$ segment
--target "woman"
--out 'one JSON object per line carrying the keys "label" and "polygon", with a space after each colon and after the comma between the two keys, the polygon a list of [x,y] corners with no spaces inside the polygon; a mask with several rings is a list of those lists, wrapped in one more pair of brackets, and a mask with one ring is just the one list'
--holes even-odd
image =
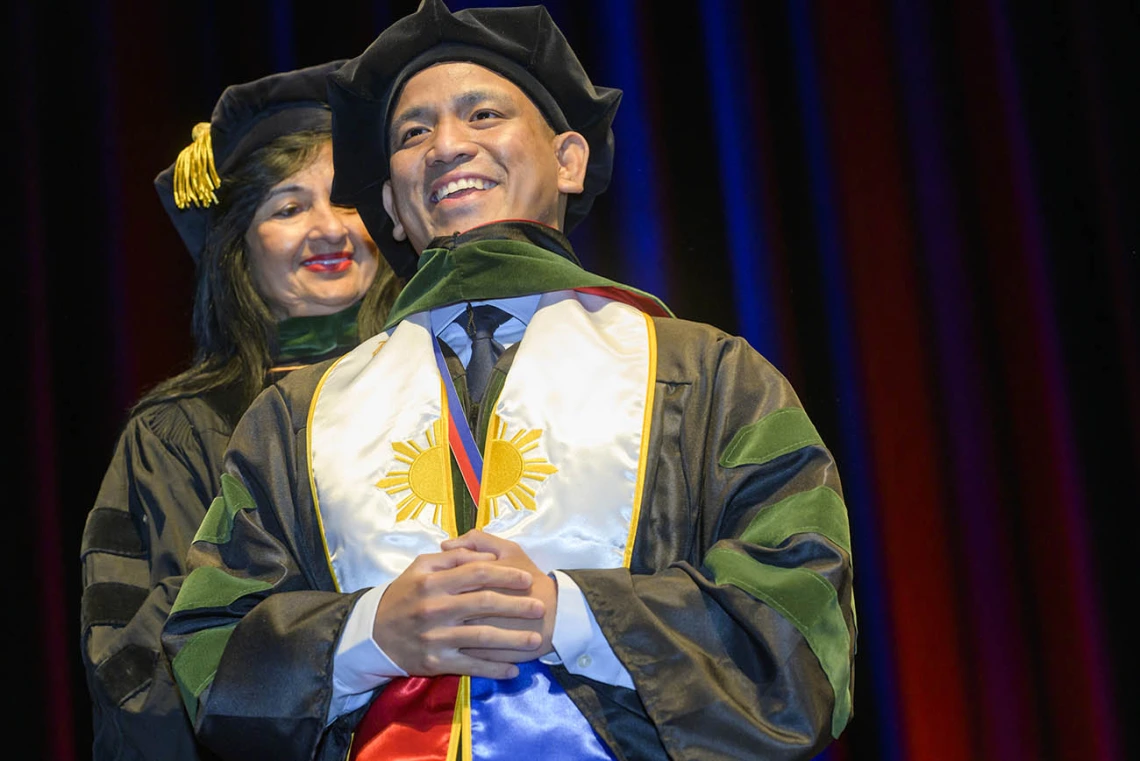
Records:
{"label": "woman", "polygon": [[340,61],[229,87],[218,101],[210,123],[195,127],[194,141],[156,181],[159,196],[198,266],[192,323],[197,355],[191,368],[153,388],[132,410],[83,533],[82,649],[94,711],[94,758],[99,759],[193,759],[210,757],[198,747],[161,653],[158,634],[180,583],[186,551],[219,485],[224,450],[236,420],[263,387],[294,367],[337,356],[380,329],[399,287],[354,209],[331,205],[331,120],[325,100],[325,79]]}

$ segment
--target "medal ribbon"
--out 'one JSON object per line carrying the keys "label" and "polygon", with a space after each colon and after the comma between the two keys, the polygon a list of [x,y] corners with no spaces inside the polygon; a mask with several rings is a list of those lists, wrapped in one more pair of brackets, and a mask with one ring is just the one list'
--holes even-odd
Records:
{"label": "medal ribbon", "polygon": [[[448,442],[459,468],[466,486],[474,501],[475,506],[479,505],[483,467],[483,458],[477,446],[460,402],[441,350],[438,339],[433,337],[432,342],[436,361],[447,396],[448,404]],[[458,409],[460,415],[455,414]]]}

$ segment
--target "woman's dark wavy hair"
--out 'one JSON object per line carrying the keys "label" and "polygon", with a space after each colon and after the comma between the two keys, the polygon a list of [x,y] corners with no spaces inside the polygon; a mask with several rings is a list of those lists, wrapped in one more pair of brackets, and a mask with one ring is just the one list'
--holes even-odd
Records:
{"label": "woman's dark wavy hair", "polygon": [[[285,135],[250,153],[224,177],[217,195],[219,200],[197,267],[191,332],[196,346],[193,364],[187,370],[156,385],[135,405],[135,411],[162,401],[200,395],[223,389],[237,393],[240,410],[248,406],[262,389],[277,350],[276,322],[266,302],[254,288],[245,236],[255,212],[274,186],[309,165],[331,139],[331,131],[302,131]],[[401,285],[381,254],[376,277],[362,299],[357,321],[358,337],[361,341],[380,332]]]}

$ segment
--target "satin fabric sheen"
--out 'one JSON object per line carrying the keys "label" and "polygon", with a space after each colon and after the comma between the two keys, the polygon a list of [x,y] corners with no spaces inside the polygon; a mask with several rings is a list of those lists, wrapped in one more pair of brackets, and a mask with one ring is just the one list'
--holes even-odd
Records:
{"label": "satin fabric sheen", "polygon": [[471,679],[471,722],[472,759],[479,761],[517,761],[521,759],[583,761],[613,761],[614,757],[599,739],[590,725],[561,687],[552,677],[547,666],[537,660],[519,664],[520,674],[512,680]]}
{"label": "satin fabric sheen", "polygon": [[[540,568],[622,568],[638,517],[646,414],[652,409],[647,393],[655,371],[651,364],[647,318],[636,309],[601,297],[564,291],[543,295],[495,405],[491,434],[500,426],[503,440],[538,432],[524,453],[489,444],[485,449],[485,471],[496,472],[496,448],[523,470],[511,493],[534,492],[537,509],[519,509],[486,487],[480,503],[480,528],[520,544]],[[446,398],[433,355],[429,317],[423,313],[410,316],[396,330],[369,340],[336,364],[323,379],[311,412],[309,452],[315,499],[333,574],[342,592],[390,583],[420,554],[436,552],[454,524],[453,494],[441,495],[440,510],[429,504],[413,519],[397,520],[397,505],[412,489],[391,493],[376,485],[395,474],[409,482],[435,458],[426,458],[413,470],[398,449],[446,447]],[[450,468],[442,457],[440,479],[450,476]],[[550,475],[537,470],[548,463],[558,470]],[[488,487],[497,479],[484,477]]]}
{"label": "satin fabric sheen", "polygon": [[[465,750],[459,761],[517,761],[523,759],[582,761],[616,761],[614,757],[545,666],[539,660],[519,664],[519,675],[512,680],[470,679],[470,713],[470,757]],[[455,727],[454,710],[460,680],[459,676],[431,678],[414,677],[394,680],[378,697],[358,727],[356,735],[362,742],[354,746],[349,761],[449,761],[449,736]]]}
{"label": "satin fabric sheen", "polygon": [[348,761],[447,761],[460,677],[456,676],[433,677],[412,677],[393,680],[376,699],[357,727],[356,736],[363,741],[354,745]]}

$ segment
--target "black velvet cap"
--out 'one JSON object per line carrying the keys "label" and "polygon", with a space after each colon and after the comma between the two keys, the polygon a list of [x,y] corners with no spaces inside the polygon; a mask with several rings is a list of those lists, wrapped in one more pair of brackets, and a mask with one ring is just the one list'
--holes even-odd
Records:
{"label": "black velvet cap", "polygon": [[[210,121],[195,126],[193,142],[180,154],[179,159],[155,178],[155,186],[163,205],[195,262],[200,258],[217,200],[212,192],[225,182],[226,174],[249,154],[284,135],[307,130],[330,130],[331,113],[326,100],[328,75],[344,63],[345,59],[287,72],[276,73],[253,81],[227,87],[215,105]],[[187,197],[187,186],[192,186]]]}
{"label": "black velvet cap", "polygon": [[334,175],[332,195],[335,202],[355,207],[397,274],[406,278],[415,273],[417,256],[410,244],[392,239],[393,223],[383,208],[381,188],[389,176],[388,128],[391,111],[405,82],[417,72],[440,62],[464,61],[479,64],[512,81],[529,96],[556,132],[575,131],[586,137],[590,150],[583,193],[568,196],[565,227],[567,233],[586,216],[596,196],[607,188],[612,173],[614,150],[612,122],[621,98],[621,90],[594,86],[559,28],[543,6],[468,9],[452,14],[441,0],[422,0],[418,10],[391,25],[359,56],[351,60],[329,77],[328,99],[333,112]]}

